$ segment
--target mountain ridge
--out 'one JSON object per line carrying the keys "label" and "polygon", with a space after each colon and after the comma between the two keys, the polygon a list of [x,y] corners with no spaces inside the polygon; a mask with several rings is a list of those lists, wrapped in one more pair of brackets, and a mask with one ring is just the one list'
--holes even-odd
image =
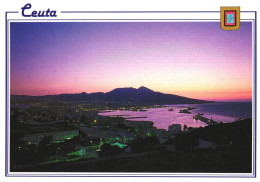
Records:
{"label": "mountain ridge", "polygon": [[213,101],[209,101],[185,97],[172,94],[167,94],[159,92],[156,92],[146,87],[142,86],[136,89],[132,87],[116,88],[110,91],[105,93],[101,92],[87,93],[86,92],[71,94],[67,94],[49,95],[39,96],[17,95],[11,95],[11,102],[28,102],[33,101],[31,102],[44,101],[48,102],[55,101],[78,101],[97,102],[102,103],[109,102],[121,104],[131,103],[134,104],[157,104],[161,105],[166,104],[196,104],[209,103],[213,103]]}

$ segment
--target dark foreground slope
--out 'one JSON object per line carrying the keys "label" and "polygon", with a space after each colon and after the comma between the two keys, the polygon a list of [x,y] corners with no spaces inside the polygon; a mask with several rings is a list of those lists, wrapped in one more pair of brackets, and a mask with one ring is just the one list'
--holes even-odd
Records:
{"label": "dark foreground slope", "polygon": [[[137,152],[133,152],[128,154],[124,153],[103,157],[96,159],[85,159],[74,162],[63,162],[47,165],[42,165],[20,169],[17,171],[50,172],[133,172],[178,172],[229,173],[250,173],[252,169],[252,149],[251,151],[252,143],[251,137],[252,135],[252,119],[245,120],[227,124],[219,124],[219,125],[196,129],[192,131],[182,133],[174,139],[162,145],[154,142],[154,139],[140,139],[139,143],[143,143],[146,145]],[[212,148],[202,149],[198,147],[198,143],[199,139],[202,139],[216,143],[216,148]],[[173,151],[167,150],[167,145],[172,145],[172,144],[176,146],[177,150]],[[151,140],[153,140],[153,142],[146,142]]]}

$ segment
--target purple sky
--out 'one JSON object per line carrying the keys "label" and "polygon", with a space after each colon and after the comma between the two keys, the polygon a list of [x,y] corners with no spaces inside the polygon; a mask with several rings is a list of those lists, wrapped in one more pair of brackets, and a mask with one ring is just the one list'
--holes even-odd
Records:
{"label": "purple sky", "polygon": [[252,98],[252,32],[251,23],[242,22],[239,31],[222,31],[219,22],[136,22],[84,22],[80,23],[70,22],[56,23],[11,23],[11,94],[28,95],[38,95],[88,92],[106,92],[119,87],[136,87],[145,86],[156,91],[203,99],[220,100],[245,99]]}

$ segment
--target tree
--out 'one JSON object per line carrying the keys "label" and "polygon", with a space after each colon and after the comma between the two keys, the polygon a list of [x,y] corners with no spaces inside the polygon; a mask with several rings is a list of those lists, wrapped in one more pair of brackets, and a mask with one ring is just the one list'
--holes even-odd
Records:
{"label": "tree", "polygon": [[128,129],[128,126],[125,124],[121,124],[120,122],[117,126],[119,129],[124,130]]}
{"label": "tree", "polygon": [[134,141],[131,145],[133,152],[137,152],[150,151],[152,150],[154,146],[159,145],[160,143],[157,137],[155,136],[150,136],[152,137],[148,137],[144,139],[140,138],[136,138],[138,139]]}
{"label": "tree", "polygon": [[187,125],[184,125],[183,129],[185,132],[188,128]]}
{"label": "tree", "polygon": [[50,143],[52,140],[52,136],[49,136],[45,135],[39,143],[37,147],[37,154],[36,154],[38,159],[41,161],[43,161],[47,156],[48,158],[49,152],[49,145],[52,143]]}
{"label": "tree", "polygon": [[102,154],[108,154],[109,155],[121,153],[123,150],[121,149],[117,146],[112,146],[109,144],[104,144],[103,146],[102,144],[101,150]]}

